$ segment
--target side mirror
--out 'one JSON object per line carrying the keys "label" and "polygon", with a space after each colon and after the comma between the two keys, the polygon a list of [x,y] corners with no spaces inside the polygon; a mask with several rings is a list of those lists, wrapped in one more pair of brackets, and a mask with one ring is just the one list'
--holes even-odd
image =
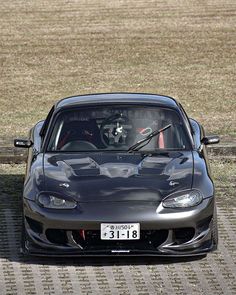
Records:
{"label": "side mirror", "polygon": [[212,135],[214,136],[208,136],[204,137],[201,141],[201,143],[205,145],[217,144],[221,141],[220,140],[219,136]]}
{"label": "side mirror", "polygon": [[19,139],[15,139],[14,142],[14,146],[20,148],[30,148],[33,144],[34,143],[30,140]]}

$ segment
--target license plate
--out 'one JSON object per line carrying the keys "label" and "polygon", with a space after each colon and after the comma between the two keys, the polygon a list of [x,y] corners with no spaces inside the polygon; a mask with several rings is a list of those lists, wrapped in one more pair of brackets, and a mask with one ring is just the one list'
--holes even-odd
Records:
{"label": "license plate", "polygon": [[106,223],[102,223],[101,226],[101,239],[104,240],[136,240],[140,239],[140,224],[138,223],[129,223],[125,224],[121,223],[110,224]]}

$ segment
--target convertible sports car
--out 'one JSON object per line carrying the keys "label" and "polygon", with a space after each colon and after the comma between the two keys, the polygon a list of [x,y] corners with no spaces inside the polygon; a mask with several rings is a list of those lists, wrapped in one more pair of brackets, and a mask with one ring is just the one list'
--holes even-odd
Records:
{"label": "convertible sports car", "polygon": [[23,195],[23,212],[22,251],[27,254],[52,256],[117,255],[156,255],[179,256],[203,255],[217,248],[218,238],[214,187],[210,174],[205,145],[219,143],[218,136],[205,136],[204,130],[198,122],[188,118],[181,105],[173,98],[151,94],[119,93],[74,96],[60,100],[51,109],[46,119],[37,123],[30,131],[28,140],[15,139],[14,143],[16,147],[28,148],[28,160]]}

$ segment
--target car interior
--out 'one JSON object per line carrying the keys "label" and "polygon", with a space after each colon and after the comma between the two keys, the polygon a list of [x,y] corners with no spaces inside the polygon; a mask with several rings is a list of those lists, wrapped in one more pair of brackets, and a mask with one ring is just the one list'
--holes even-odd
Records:
{"label": "car interior", "polygon": [[171,110],[156,108],[134,108],[127,107],[101,107],[96,109],[76,110],[64,112],[58,116],[51,138],[49,145],[49,150],[54,151],[63,151],[68,152],[100,150],[126,150],[132,145],[148,136],[153,132],[171,124],[171,128],[160,133],[145,144],[143,149],[147,150],[160,149],[186,149],[186,134],[178,114]]}

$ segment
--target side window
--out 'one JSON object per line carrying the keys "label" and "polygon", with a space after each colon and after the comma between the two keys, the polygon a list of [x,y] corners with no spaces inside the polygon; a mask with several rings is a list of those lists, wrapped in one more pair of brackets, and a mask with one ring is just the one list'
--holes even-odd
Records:
{"label": "side window", "polygon": [[197,149],[200,147],[201,143],[201,128],[197,121],[193,119],[190,119],[191,126],[193,130],[193,137],[196,150]]}
{"label": "side window", "polygon": [[40,136],[42,137],[42,142],[43,140],[43,139],[47,131],[49,123],[51,119],[52,115],[54,111],[54,105],[49,112],[45,120],[40,132]]}
{"label": "side window", "polygon": [[192,131],[191,125],[189,121],[189,119],[184,109],[180,103],[179,104],[180,108],[185,119],[186,120],[188,129]]}
{"label": "side window", "polygon": [[180,103],[179,102],[179,106],[185,120],[187,128],[189,132],[189,136],[190,135],[192,139],[192,143],[194,143],[194,141],[193,136],[194,132],[192,128],[191,124],[187,115],[184,109]]}

